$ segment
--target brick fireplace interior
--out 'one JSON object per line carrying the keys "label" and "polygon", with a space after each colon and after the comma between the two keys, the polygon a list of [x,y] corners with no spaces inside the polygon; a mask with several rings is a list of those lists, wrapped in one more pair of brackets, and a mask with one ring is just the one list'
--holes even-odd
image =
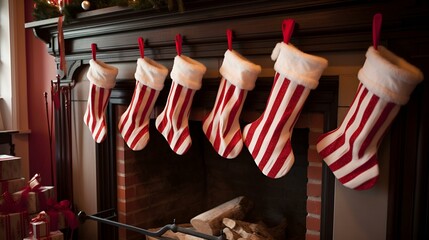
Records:
{"label": "brick fireplace interior", "polygon": [[[200,213],[238,196],[246,196],[255,204],[246,221],[253,222],[262,221],[268,225],[275,225],[286,219],[288,224],[285,232],[288,239],[304,239],[305,234],[319,236],[320,226],[322,179],[322,166],[321,161],[315,152],[315,141],[317,136],[323,130],[323,115],[315,113],[302,114],[298,124],[299,128],[295,129],[292,142],[296,160],[293,169],[286,176],[279,179],[271,179],[263,175],[254,163],[252,158],[246,149],[235,159],[226,159],[217,155],[201,130],[201,122],[190,121],[193,144],[189,152],[182,156],[177,155],[171,151],[165,140],[156,130],[151,122],[151,139],[149,145],[142,151],[134,152],[125,145],[119,134],[116,146],[118,190],[118,207],[119,221],[124,223],[143,228],[150,228],[159,227],[172,222],[174,218],[177,223],[189,223],[190,219]],[[131,231],[119,230],[120,239],[140,239],[141,235]],[[120,107],[119,114],[126,109]]]}
{"label": "brick fireplace interior", "polygon": [[[312,95],[298,120],[293,132],[292,143],[295,159],[294,168],[285,176],[278,179],[272,179],[265,176],[259,170],[245,146],[237,159],[226,159],[219,156],[204,135],[201,126],[201,116],[210,111],[217,90],[216,79],[206,79],[206,86],[196,93],[189,123],[193,143],[189,151],[183,156],[177,155],[172,151],[163,137],[154,126],[154,118],[150,123],[150,142],[142,151],[132,151],[125,143],[120,134],[116,133],[117,202],[118,221],[145,229],[161,227],[175,220],[177,224],[189,223],[191,218],[220,204],[239,196],[245,196],[253,202],[254,206],[246,218],[250,222],[263,222],[270,226],[279,225],[284,219],[287,223],[284,239],[320,239],[322,186],[322,163],[315,149],[317,138],[325,129],[325,116],[331,115],[321,109],[314,111],[321,102],[324,91],[330,91],[332,99],[335,99],[338,83],[335,77],[322,77],[321,88]],[[255,120],[264,109],[273,79],[261,77],[254,91],[250,92],[240,117],[242,125]],[[119,239],[140,239],[141,235],[130,230],[119,229]],[[129,105],[117,104],[110,120],[116,122]],[[156,116],[161,110],[166,97],[164,93],[160,98],[152,115]],[[118,93],[112,93],[113,97],[123,95]],[[336,115],[336,111],[331,113]]]}

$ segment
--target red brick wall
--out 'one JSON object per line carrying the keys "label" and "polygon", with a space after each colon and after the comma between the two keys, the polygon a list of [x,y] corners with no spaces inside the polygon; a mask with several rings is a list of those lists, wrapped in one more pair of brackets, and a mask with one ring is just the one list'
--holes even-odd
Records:
{"label": "red brick wall", "polygon": [[309,163],[307,174],[308,181],[307,186],[307,210],[306,225],[307,227],[306,240],[320,240],[320,226],[321,204],[322,182],[322,160],[318,154],[316,148],[317,139],[323,131],[324,119],[323,114],[313,113],[305,114],[305,113],[300,116],[298,123],[297,121],[296,127],[309,127],[309,147],[307,156]]}

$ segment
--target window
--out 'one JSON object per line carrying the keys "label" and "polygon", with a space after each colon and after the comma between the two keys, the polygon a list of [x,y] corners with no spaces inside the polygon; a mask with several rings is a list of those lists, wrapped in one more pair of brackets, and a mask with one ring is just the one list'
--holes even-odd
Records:
{"label": "window", "polygon": [[0,113],[2,117],[3,129],[24,130],[28,130],[26,90],[25,37],[24,20],[24,1],[8,0],[0,0],[0,99]]}

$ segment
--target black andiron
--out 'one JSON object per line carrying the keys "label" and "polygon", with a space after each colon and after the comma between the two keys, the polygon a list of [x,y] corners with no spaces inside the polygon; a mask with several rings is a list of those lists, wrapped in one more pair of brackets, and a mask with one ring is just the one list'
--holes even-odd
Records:
{"label": "black andiron", "polygon": [[[171,238],[163,237],[161,236],[169,230],[182,233],[209,240],[226,240],[222,234],[219,236],[213,236],[198,232],[185,228],[178,226],[173,222],[173,224],[168,224],[159,229],[158,231],[154,232],[144,229],[114,221],[109,219],[117,218],[114,209],[103,211],[93,215],[87,215],[83,210],[78,213],[79,220],[82,224],[87,220],[93,220],[102,223],[129,230],[148,236],[163,240],[171,240]],[[101,215],[111,213],[111,216],[104,218],[100,217]]]}

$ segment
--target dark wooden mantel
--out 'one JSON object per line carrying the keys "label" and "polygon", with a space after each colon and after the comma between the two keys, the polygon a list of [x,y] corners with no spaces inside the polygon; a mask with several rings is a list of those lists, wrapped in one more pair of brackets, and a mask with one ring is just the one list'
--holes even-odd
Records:
{"label": "dark wooden mantel", "polygon": [[[270,54],[274,44],[281,39],[281,21],[286,18],[296,19],[297,25],[291,42],[307,52],[348,51],[366,49],[371,43],[371,28],[373,15],[378,12],[383,13],[382,42],[403,40],[414,41],[428,34],[420,31],[427,28],[424,23],[428,15],[427,8],[422,8],[417,2],[411,1],[345,1],[331,0],[319,1],[315,0],[295,1],[237,1],[207,1],[205,9],[201,6],[203,1],[194,0],[184,13],[174,13],[163,11],[135,11],[131,9],[114,7],[83,13],[64,26],[67,61],[69,63],[68,76],[72,79],[76,66],[87,62],[91,58],[90,43],[97,43],[98,51],[97,58],[110,62],[133,61],[138,57],[137,37],[143,37],[146,42],[146,55],[156,59],[171,59],[175,56],[174,37],[178,32],[184,37],[183,52],[192,57],[218,57],[223,55],[225,47],[225,32],[228,27],[234,31],[234,47],[245,55]],[[46,43],[48,52],[57,57],[59,52],[57,37],[57,19],[50,19],[26,24],[26,28],[33,28],[35,35]]]}
{"label": "dark wooden mantel", "polygon": [[[68,85],[74,81],[82,68],[91,58],[91,43],[97,43],[97,59],[110,63],[134,62],[139,56],[137,39],[142,36],[145,40],[145,55],[158,60],[173,59],[176,54],[174,38],[179,32],[183,37],[183,54],[194,58],[215,57],[222,57],[226,48],[226,29],[232,29],[234,34],[234,48],[246,56],[269,55],[276,43],[282,40],[281,23],[284,18],[294,18],[297,24],[291,42],[304,51],[311,53],[365,51],[372,43],[372,17],[377,12],[383,13],[383,22],[381,36],[381,43],[423,70],[425,75],[429,77],[429,25],[426,23],[429,15],[429,7],[427,2],[422,0],[380,0],[376,1],[334,0],[287,0],[214,1],[190,0],[185,2],[185,12],[181,13],[158,10],[136,10],[115,7],[86,12],[64,24],[65,49],[67,64],[66,74],[60,76],[60,84]],[[401,112],[392,127],[391,162],[387,235],[389,239],[429,239],[428,226],[429,218],[428,137],[429,85],[426,81],[418,86],[410,102]],[[59,55],[57,23],[58,18],[27,23],[25,28],[31,28],[36,36],[46,43],[48,53],[54,56],[58,65]],[[65,128],[67,119],[65,110],[56,111],[56,137],[57,142],[56,157],[58,171],[67,170],[71,160]],[[62,185],[56,189],[67,189],[69,177],[62,176],[57,184]],[[98,207],[112,206],[112,199],[101,199]],[[67,192],[57,192],[62,199],[68,198]],[[112,171],[115,166],[104,166],[105,171]],[[97,148],[106,148],[101,143]],[[329,239],[329,234],[320,239]],[[62,99],[63,110],[66,99]],[[108,180],[98,178],[99,182]],[[116,182],[108,181],[112,185]]]}

